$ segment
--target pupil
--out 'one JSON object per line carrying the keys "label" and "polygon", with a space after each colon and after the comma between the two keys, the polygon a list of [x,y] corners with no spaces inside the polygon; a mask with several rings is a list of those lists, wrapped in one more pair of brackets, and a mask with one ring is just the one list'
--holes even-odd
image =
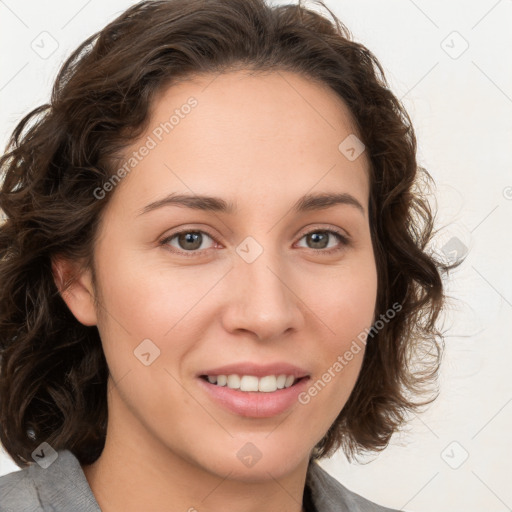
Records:
{"label": "pupil", "polygon": [[325,243],[323,244],[322,245],[322,240],[324,243],[327,239],[326,233],[320,232],[318,233],[314,233],[310,235],[313,240],[313,244],[319,244],[321,245],[314,248],[322,248],[326,247]]}
{"label": "pupil", "polygon": [[201,234],[196,232],[189,232],[179,236],[181,246],[181,242],[185,241],[185,244],[192,244],[192,248],[190,245],[189,246],[185,246],[185,248],[192,249],[196,249],[200,247],[201,245]]}

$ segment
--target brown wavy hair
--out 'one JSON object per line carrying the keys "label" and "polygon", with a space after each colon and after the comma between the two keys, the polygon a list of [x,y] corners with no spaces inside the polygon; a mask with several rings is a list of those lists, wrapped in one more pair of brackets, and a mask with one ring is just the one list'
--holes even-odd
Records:
{"label": "brown wavy hair", "polygon": [[399,314],[368,340],[360,374],[346,405],[310,457],[317,459],[331,455],[341,446],[349,459],[362,452],[382,450],[411,413],[437,397],[437,375],[445,343],[436,321],[446,302],[441,275],[461,263],[446,264],[427,248],[434,233],[434,216],[426,192],[433,180],[427,171],[416,164],[416,138],[408,113],[389,89],[381,64],[367,48],[353,40],[351,33],[321,1],[315,2],[329,14],[325,16],[300,4],[269,6],[262,0],[166,0],[139,2],[81,44],[63,64],[54,83],[50,102],[32,110],[17,125],[0,160],[3,181],[0,191],[0,207],[6,217],[0,229],[0,442],[20,468],[32,462],[31,452],[44,440],[56,450],[70,449],[83,465],[96,461],[104,446],[108,415],[106,398],[108,370],[97,328],[80,324],[68,309],[56,286],[51,265],[57,255],[81,262],[94,273],[93,254],[100,217],[112,194],[98,201],[92,193],[115,173],[114,159],[148,127],[150,106],[157,92],[195,75],[223,73],[235,69],[262,71],[291,71],[332,88],[350,109],[370,162],[370,227],[378,273],[376,319],[396,302],[403,306]]}

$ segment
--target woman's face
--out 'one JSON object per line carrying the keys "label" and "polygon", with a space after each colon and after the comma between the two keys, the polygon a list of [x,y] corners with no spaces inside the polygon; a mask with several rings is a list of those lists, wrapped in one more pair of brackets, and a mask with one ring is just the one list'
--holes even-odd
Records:
{"label": "woman's face", "polygon": [[[108,194],[114,194],[103,216],[95,253],[100,306],[88,321],[98,326],[111,375],[109,399],[109,433],[117,442],[181,459],[211,473],[248,480],[282,475],[305,461],[341,411],[353,389],[365,350],[353,351],[350,362],[344,355],[358,335],[372,324],[377,292],[377,276],[369,227],[368,159],[354,137],[355,130],[346,107],[332,91],[286,71],[254,76],[241,71],[181,83],[162,92],[155,101],[146,133],[128,149],[118,167],[129,171]],[[241,380],[244,388],[282,385],[283,378],[256,380],[256,376],[291,375],[304,378],[292,387],[273,391],[236,391],[207,381],[221,374],[249,376]],[[310,198],[320,194],[345,194],[353,199],[326,205]],[[187,196],[185,204],[166,200],[173,197]],[[90,276],[84,273],[83,282],[90,288]],[[316,394],[307,391],[318,381]],[[236,376],[229,379],[236,386]]]}

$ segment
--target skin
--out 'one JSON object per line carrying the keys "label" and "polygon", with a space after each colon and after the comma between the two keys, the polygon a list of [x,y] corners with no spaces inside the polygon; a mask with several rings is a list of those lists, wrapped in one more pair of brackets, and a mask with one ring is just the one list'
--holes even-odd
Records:
{"label": "skin", "polygon": [[[74,315],[83,325],[97,325],[111,374],[108,385],[109,418],[105,448],[97,462],[82,469],[103,512],[148,510],[253,512],[260,511],[300,512],[309,456],[345,405],[361,368],[363,349],[306,406],[296,402],[287,412],[270,418],[247,418],[229,412],[209,399],[194,376],[200,370],[240,361],[272,362],[285,361],[307,369],[314,383],[349,347],[358,334],[373,323],[377,291],[377,272],[371,240],[368,213],[369,189],[367,155],[350,162],[337,148],[341,141],[356,131],[349,110],[333,91],[288,71],[258,74],[241,70],[216,76],[208,75],[167,88],[154,99],[148,131],[125,152],[127,156],[139,148],[154,128],[193,95],[199,103],[117,186],[103,215],[94,255],[98,287],[95,291],[88,269],[62,295]],[[139,216],[140,209],[172,192],[215,195],[238,204],[237,215],[167,206]],[[319,192],[351,193],[363,206],[364,212],[345,204],[294,215],[290,208],[303,194]],[[193,257],[178,254],[188,249],[177,237],[161,246],[158,242],[182,229],[208,231]],[[336,228],[352,240],[346,247],[332,234],[327,248],[317,248],[307,233]],[[132,351],[147,337],[161,350],[152,364],[145,367]],[[264,251],[253,263],[247,263],[235,250],[248,235],[254,238]],[[241,463],[236,453],[249,441],[263,454],[252,468]],[[55,260],[54,273],[58,286],[79,268],[75,262]],[[324,254],[330,248],[339,247],[339,252]]]}

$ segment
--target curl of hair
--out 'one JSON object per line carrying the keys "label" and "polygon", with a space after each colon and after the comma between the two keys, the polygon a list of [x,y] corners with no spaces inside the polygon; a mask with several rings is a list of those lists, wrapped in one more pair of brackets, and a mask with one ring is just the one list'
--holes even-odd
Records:
{"label": "curl of hair", "polygon": [[52,272],[52,260],[60,256],[78,261],[94,272],[93,254],[100,218],[110,196],[99,200],[92,193],[115,173],[115,163],[124,148],[147,128],[151,103],[159,91],[196,75],[222,73],[241,68],[256,72],[292,71],[333,89],[350,109],[370,162],[370,226],[378,273],[378,287],[375,317],[386,312],[394,302],[401,304],[401,311],[368,341],[360,374],[347,404],[310,456],[324,458],[342,446],[349,458],[362,451],[378,451],[387,446],[393,433],[405,422],[407,413],[434,400],[414,401],[435,385],[444,343],[435,323],[445,301],[441,274],[455,268],[435,258],[426,248],[433,235],[433,215],[424,193],[430,175],[416,164],[416,140],[409,116],[397,98],[391,93],[378,60],[368,49],[354,41],[349,31],[321,1],[317,2],[332,18],[298,5],[269,6],[262,0],[166,0],[139,2],[80,45],[64,63],[54,83],[50,102],[33,110],[18,123],[0,160],[3,181],[0,191],[0,207],[6,217],[0,228],[0,442],[20,468],[32,462],[31,452],[44,440],[56,450],[69,448],[83,465],[96,461],[104,446],[107,422],[107,379],[109,374],[97,327],[83,326],[70,312],[57,289]]}

